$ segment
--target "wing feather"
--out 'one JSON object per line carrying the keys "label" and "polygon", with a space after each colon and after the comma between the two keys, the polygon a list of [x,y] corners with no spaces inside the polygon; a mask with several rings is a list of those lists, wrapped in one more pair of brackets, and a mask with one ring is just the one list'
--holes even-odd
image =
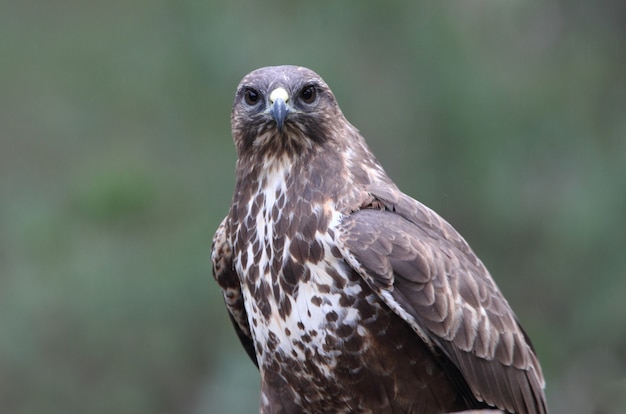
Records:
{"label": "wing feather", "polygon": [[338,239],[338,247],[348,262],[392,310],[409,323],[435,354],[444,355],[457,369],[478,400],[511,412],[528,413],[547,413],[543,391],[544,379],[532,346],[510,307],[486,269],[465,241],[446,221],[425,206],[391,187],[371,188],[370,193],[384,209],[361,209],[343,218]]}
{"label": "wing feather", "polygon": [[237,335],[247,354],[258,368],[258,363],[254,347],[254,344],[249,325],[246,311],[244,305],[244,300],[239,279],[233,266],[232,247],[229,236],[228,216],[221,223],[214,236],[211,249],[211,258],[213,266],[213,274],[215,279],[221,288],[226,306],[232,323],[235,329]]}

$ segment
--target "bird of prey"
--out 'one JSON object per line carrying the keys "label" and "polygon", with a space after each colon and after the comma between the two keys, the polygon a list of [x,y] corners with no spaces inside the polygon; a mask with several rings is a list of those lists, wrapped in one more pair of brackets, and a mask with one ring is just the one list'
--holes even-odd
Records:
{"label": "bird of prey", "polygon": [[486,268],[455,229],[432,210],[400,191],[383,169],[356,128],[345,119],[330,88],[314,71],[296,65],[259,68],[245,76],[238,86],[231,115],[232,133],[237,150],[236,181],[231,208],[214,236],[211,254],[214,276],[222,290],[229,316],[247,353],[261,371],[260,413],[437,413],[494,408],[511,413],[547,413],[543,375],[532,344]]}

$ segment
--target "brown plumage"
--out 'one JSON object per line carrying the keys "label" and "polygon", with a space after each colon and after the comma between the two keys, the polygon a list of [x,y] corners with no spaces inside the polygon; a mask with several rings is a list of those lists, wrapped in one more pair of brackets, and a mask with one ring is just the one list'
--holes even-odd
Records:
{"label": "brown plumage", "polygon": [[345,119],[329,87],[310,69],[290,66],[260,68],[244,77],[237,90],[231,118],[233,137],[237,148],[236,183],[231,209],[214,236],[212,251],[214,276],[221,287],[229,314],[240,340],[261,374],[260,413],[437,413],[495,407],[513,413],[546,413],[543,376],[532,345],[486,268],[450,224],[421,203],[402,193],[386,174],[356,129]]}

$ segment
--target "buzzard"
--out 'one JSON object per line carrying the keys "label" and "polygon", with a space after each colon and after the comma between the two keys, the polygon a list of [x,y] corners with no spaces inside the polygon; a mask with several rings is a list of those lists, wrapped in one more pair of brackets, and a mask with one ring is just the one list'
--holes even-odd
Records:
{"label": "buzzard", "polygon": [[214,276],[222,290],[228,313],[240,340],[261,375],[260,413],[438,413],[495,408],[512,413],[547,413],[543,375],[532,344],[490,274],[458,232],[434,211],[400,191],[385,172],[356,128],[346,120],[327,84],[314,71],[296,65],[259,68],[245,76],[238,86],[231,115],[232,133],[237,150],[236,181],[231,209],[214,236],[211,255]]}

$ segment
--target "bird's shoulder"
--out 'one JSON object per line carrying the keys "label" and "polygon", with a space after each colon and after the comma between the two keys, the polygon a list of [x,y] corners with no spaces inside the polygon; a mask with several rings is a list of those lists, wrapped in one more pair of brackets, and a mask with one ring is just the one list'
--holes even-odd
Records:
{"label": "bird's shoulder", "polygon": [[214,277],[218,283],[223,289],[229,287],[233,284],[232,280],[232,276],[237,276],[232,274],[233,253],[229,230],[229,217],[227,216],[222,220],[215,233],[212,240],[211,251],[211,258],[213,269],[213,273]]}

